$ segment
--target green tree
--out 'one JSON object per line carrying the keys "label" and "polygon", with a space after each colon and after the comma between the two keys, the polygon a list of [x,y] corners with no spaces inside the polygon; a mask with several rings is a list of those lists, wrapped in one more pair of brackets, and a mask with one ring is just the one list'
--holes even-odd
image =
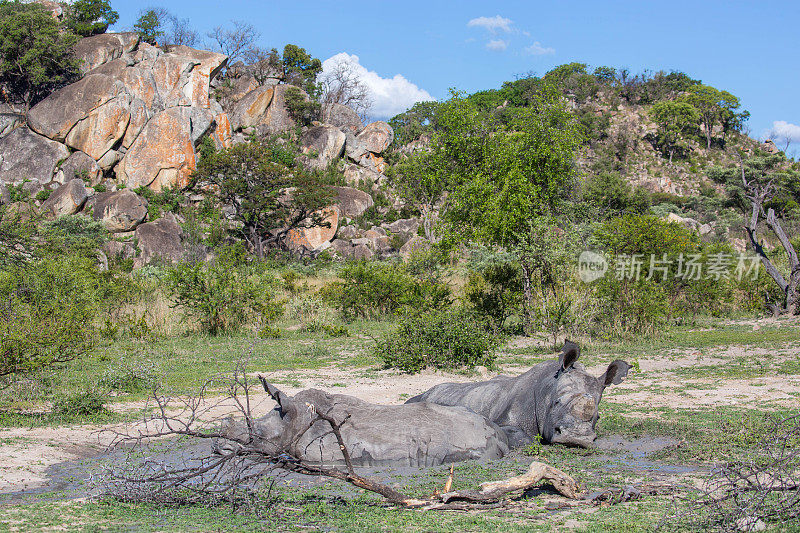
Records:
{"label": "green tree", "polygon": [[651,118],[655,121],[659,128],[657,140],[664,153],[669,154],[669,162],[672,163],[674,153],[681,145],[680,143],[686,132],[696,124],[700,117],[699,112],[689,103],[678,101],[660,101],[653,105],[650,111]]}
{"label": "green tree", "polygon": [[395,178],[393,182],[402,196],[420,209],[423,229],[426,238],[432,242],[437,242],[438,237],[435,233],[436,209],[448,188],[450,175],[446,170],[446,165],[441,159],[442,153],[438,151],[432,152],[425,150],[413,154],[409,157],[390,169],[389,174]]}
{"label": "green tree", "polygon": [[164,36],[163,26],[165,18],[167,15],[167,11],[159,8],[150,8],[140,13],[140,15],[133,28],[140,37],[141,40],[152,45],[156,45],[158,40]]}
{"label": "green tree", "polygon": [[108,0],[76,0],[71,4],[65,7],[65,12],[64,25],[77,35],[84,37],[105,33],[109,26],[117,22],[119,18],[118,12],[112,9]]}
{"label": "green tree", "polygon": [[737,123],[735,111],[740,106],[738,98],[725,91],[721,91],[706,85],[698,84],[689,88],[689,94],[685,96],[684,100],[696,108],[699,114],[700,122],[704,126],[707,143],[707,148],[710,149],[713,136],[713,130],[716,125],[727,122],[729,127],[739,124],[748,115],[740,114]]}
{"label": "green tree", "polygon": [[67,83],[77,75],[79,64],[72,54],[72,48],[78,39],[71,31],[62,29],[54,18],[39,4],[22,4],[18,2],[1,2],[0,7],[0,84],[13,99],[23,104],[26,116],[32,105],[57,88]]}
{"label": "green tree", "polygon": [[433,141],[434,150],[441,152],[439,160],[449,171],[454,188],[446,213],[446,218],[463,238],[508,248],[528,239],[527,230],[528,222],[537,216],[553,213],[571,188],[575,175],[574,154],[580,142],[575,119],[566,109],[558,91],[550,87],[535,96],[535,106],[508,110],[501,124],[492,113],[482,113],[466,99],[456,93],[445,105],[440,120],[440,130]]}
{"label": "green tree", "polygon": [[724,147],[726,142],[727,134],[731,131],[741,131],[745,122],[749,119],[750,115],[749,111],[736,112],[740,106],[740,102],[738,98],[726,91],[721,91],[720,108],[720,120],[722,125],[723,133],[722,143]]}
{"label": "green tree", "polygon": [[429,133],[436,128],[436,114],[439,103],[434,101],[428,102],[417,102],[408,110],[390,119],[388,122],[395,132],[395,138],[398,145],[403,145],[420,138],[424,133]]}
{"label": "green tree", "polygon": [[273,139],[263,140],[251,140],[206,156],[200,161],[195,176],[195,183],[210,195],[219,199],[234,210],[234,217],[242,226],[241,235],[259,257],[263,257],[268,246],[286,247],[285,240],[289,231],[300,226],[311,226],[325,224],[320,210],[328,205],[333,192],[324,183],[318,174],[308,172],[296,161],[294,152],[285,145],[278,145]]}
{"label": "green tree", "polygon": [[526,314],[530,331],[534,307],[531,283],[537,256],[530,246],[537,237],[532,225],[534,220],[556,213],[572,187],[575,175],[574,157],[580,138],[574,117],[567,110],[559,91],[551,85],[542,84],[537,91],[529,94],[530,107],[504,109],[500,112],[482,111],[476,103],[455,92],[443,105],[438,118],[438,128],[432,139],[432,157],[451,192],[444,207],[444,218],[451,228],[450,237],[497,247],[518,251],[525,287]]}
{"label": "green tree", "polygon": [[305,49],[293,44],[288,44],[284,47],[283,54],[281,63],[283,67],[285,82],[291,84],[296,85],[304,89],[310,96],[315,97],[318,95],[319,89],[316,83],[317,76],[322,70],[322,64],[320,60],[311,56]]}
{"label": "green tree", "polygon": [[582,196],[584,202],[597,209],[603,217],[616,216],[626,212],[641,213],[647,210],[650,206],[650,199],[647,191],[639,187],[635,188],[617,172],[602,172],[597,175],[587,178],[583,185]]}
{"label": "green tree", "polygon": [[[608,220],[598,228],[593,237],[603,251],[610,255],[615,269],[621,267],[618,272],[625,271],[623,276],[613,272],[599,281],[599,295],[606,309],[602,316],[611,317],[621,322],[626,332],[641,331],[651,328],[662,319],[671,317],[674,312],[677,299],[693,281],[679,275],[691,255],[701,251],[697,234],[679,224],[665,221],[653,215],[628,215]],[[626,264],[620,265],[623,260]]]}

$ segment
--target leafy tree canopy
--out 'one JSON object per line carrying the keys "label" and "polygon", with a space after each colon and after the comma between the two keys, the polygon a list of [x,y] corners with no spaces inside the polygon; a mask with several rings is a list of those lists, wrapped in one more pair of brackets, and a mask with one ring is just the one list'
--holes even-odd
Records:
{"label": "leafy tree canopy", "polygon": [[78,38],[71,31],[62,29],[57,21],[39,4],[23,4],[19,2],[2,1],[0,5],[0,84],[13,99],[24,104],[26,114],[32,105],[55,89],[67,83],[77,75],[79,64],[72,54],[72,49]]}
{"label": "leafy tree canopy", "polygon": [[433,140],[434,150],[440,153],[439,159],[450,174],[453,190],[445,216],[463,237],[488,244],[510,246],[526,239],[526,229],[530,220],[553,211],[571,188],[574,176],[573,156],[579,141],[576,123],[556,89],[545,86],[538,94],[531,96],[536,102],[531,107],[506,109],[501,113],[483,113],[472,101],[457,92],[445,103],[439,116],[439,130]]}
{"label": "leafy tree canopy", "polygon": [[417,102],[408,110],[390,119],[388,123],[393,128],[397,143],[401,145],[406,144],[433,130],[436,126],[436,112],[440,103],[433,101]]}
{"label": "leafy tree canopy", "polygon": [[322,70],[322,64],[320,60],[311,56],[305,49],[293,44],[287,44],[284,48],[282,62],[286,82],[301,87],[310,95],[315,96],[318,91],[315,82],[317,76]]}
{"label": "leafy tree canopy", "polygon": [[683,101],[672,101],[666,100],[655,103],[650,111],[650,115],[659,127],[658,138],[658,143],[669,156],[670,164],[674,153],[680,147],[680,143],[684,136],[692,127],[696,125],[700,117],[699,112],[690,104]]}
{"label": "leafy tree canopy", "polygon": [[287,233],[292,229],[302,225],[319,225],[324,223],[319,211],[330,203],[332,193],[319,175],[308,172],[296,161],[294,152],[286,145],[278,144],[272,140],[252,140],[210,154],[202,159],[196,172],[196,183],[206,191],[234,209],[234,218],[243,225],[242,235],[259,257],[263,257],[267,246],[284,246]]}
{"label": "leafy tree canopy", "polygon": [[85,37],[105,33],[109,26],[117,22],[119,18],[118,12],[112,9],[108,0],[76,0],[71,4],[66,6],[64,24],[68,28],[74,33],[80,36]]}
{"label": "leafy tree canopy", "polygon": [[162,38],[166,34],[163,30],[164,16],[165,11],[154,8],[141,12],[140,16],[134,25],[134,29],[139,35],[141,40],[149,44],[153,45],[157,44],[158,39]]}

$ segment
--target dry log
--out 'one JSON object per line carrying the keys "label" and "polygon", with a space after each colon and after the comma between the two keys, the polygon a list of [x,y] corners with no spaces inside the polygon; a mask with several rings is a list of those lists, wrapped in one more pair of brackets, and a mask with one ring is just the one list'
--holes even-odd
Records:
{"label": "dry log", "polygon": [[570,499],[581,499],[583,495],[577,482],[570,476],[560,470],[541,462],[532,462],[527,472],[519,476],[515,476],[505,480],[482,483],[480,491],[460,491],[445,493],[440,498],[445,503],[456,501],[483,502],[500,500],[506,494],[517,491],[523,491],[536,485],[543,480],[550,482],[559,493]]}

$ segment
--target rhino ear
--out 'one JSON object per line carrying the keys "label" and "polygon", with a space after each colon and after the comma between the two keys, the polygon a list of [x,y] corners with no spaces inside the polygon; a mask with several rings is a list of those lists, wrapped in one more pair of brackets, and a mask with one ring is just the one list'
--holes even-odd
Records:
{"label": "rhino ear", "polygon": [[559,361],[561,364],[561,370],[567,370],[573,366],[580,356],[580,349],[577,344],[569,340],[565,340],[565,344],[559,357]]}
{"label": "rhino ear", "polygon": [[608,367],[606,371],[599,379],[604,388],[612,384],[620,384],[627,375],[630,368],[630,366],[627,362],[620,360],[614,360]]}

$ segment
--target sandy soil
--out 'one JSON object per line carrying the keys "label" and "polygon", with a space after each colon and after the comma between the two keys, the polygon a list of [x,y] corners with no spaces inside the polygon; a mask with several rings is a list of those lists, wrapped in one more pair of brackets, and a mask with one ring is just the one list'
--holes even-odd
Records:
{"label": "sandy soil", "polygon": [[[689,350],[664,357],[639,359],[640,371],[631,373],[624,383],[607,391],[603,401],[637,406],[644,411],[649,407],[685,408],[719,406],[738,406],[763,409],[779,406],[800,407],[800,376],[769,375],[743,379],[693,379],[673,374],[671,370],[695,366],[719,365],[741,355],[757,356],[767,353],[763,350],[746,350],[738,346],[699,353]],[[69,426],[54,428],[20,428],[0,429],[0,494],[34,489],[48,485],[47,468],[58,463],[101,454],[115,440],[114,429],[123,430],[123,426]],[[398,403],[437,384],[450,381],[460,382],[487,379],[497,374],[484,371],[473,376],[429,371],[416,375],[407,375],[392,371],[355,370],[331,367],[320,370],[265,373],[268,380],[292,383],[278,387],[290,394],[312,387],[355,396],[370,402],[385,404]],[[253,397],[254,413],[264,413],[275,405],[264,393]],[[208,416],[216,417],[234,411],[230,403],[216,401],[209,405]],[[113,409],[120,411],[143,408],[143,402],[113,404]],[[780,350],[780,357],[791,358],[800,356],[800,348]],[[604,366],[588,367],[589,372],[599,376],[605,370]],[[503,370],[510,374],[519,374],[526,369],[514,366]]]}

